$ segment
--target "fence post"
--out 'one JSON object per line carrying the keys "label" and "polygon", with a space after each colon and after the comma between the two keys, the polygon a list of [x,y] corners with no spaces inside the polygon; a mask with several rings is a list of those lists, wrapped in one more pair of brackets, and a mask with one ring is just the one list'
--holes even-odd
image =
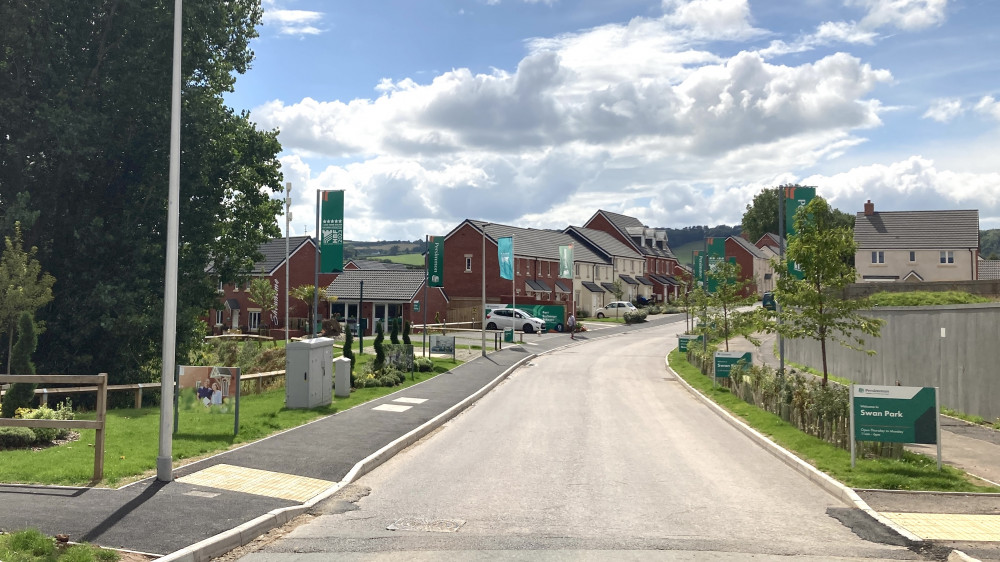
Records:
{"label": "fence post", "polygon": [[99,424],[96,430],[95,439],[95,453],[94,476],[95,482],[103,479],[105,439],[106,409],[107,383],[108,373],[100,373],[101,380],[98,383],[96,406],[96,418]]}

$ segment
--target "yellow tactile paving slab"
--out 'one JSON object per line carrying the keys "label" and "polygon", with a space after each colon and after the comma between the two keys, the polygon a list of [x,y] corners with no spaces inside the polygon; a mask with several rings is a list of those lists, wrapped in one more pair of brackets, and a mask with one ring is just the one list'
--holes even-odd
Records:
{"label": "yellow tactile paving slab", "polygon": [[331,481],[224,464],[218,464],[192,474],[178,478],[177,481],[190,484],[302,502],[309,500],[335,484]]}
{"label": "yellow tactile paving slab", "polygon": [[1000,515],[951,514],[880,512],[884,516],[892,520],[920,538],[927,540],[969,541],[1000,541]]}

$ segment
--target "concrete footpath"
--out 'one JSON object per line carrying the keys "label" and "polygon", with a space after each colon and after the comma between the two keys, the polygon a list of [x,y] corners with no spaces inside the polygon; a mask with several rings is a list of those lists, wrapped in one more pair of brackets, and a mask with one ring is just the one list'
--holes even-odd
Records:
{"label": "concrete footpath", "polygon": [[[524,342],[474,359],[451,371],[390,395],[245,446],[175,469],[175,480],[166,484],[149,478],[119,489],[10,485],[0,485],[0,530],[13,530],[32,526],[48,534],[67,533],[72,541],[88,541],[104,546],[163,556],[163,560],[209,560],[299,516],[455,416],[533,357],[571,343],[567,334],[525,335]],[[890,493],[855,491],[877,512],[990,516],[987,524],[1000,524],[1000,503],[995,496]],[[596,324],[574,343],[682,322],[683,315],[659,316],[640,326]],[[978,449],[983,466],[1000,467],[1000,443],[969,437],[974,442],[961,450]],[[954,536],[934,539],[991,560],[1000,543],[954,542]],[[946,462],[958,457],[959,447],[946,444],[944,451]],[[983,535],[989,540],[1000,541],[1000,526],[996,535]],[[671,340],[664,345],[664,354],[677,344]],[[816,472],[800,461],[799,470]],[[912,533],[916,541],[933,538]],[[976,520],[962,526],[981,524]]]}

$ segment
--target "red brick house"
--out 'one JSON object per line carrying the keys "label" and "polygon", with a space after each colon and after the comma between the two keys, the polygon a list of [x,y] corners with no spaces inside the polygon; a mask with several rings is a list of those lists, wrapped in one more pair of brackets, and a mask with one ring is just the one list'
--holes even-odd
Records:
{"label": "red brick house", "polygon": [[643,255],[646,261],[646,267],[642,282],[650,282],[652,290],[653,300],[657,302],[672,301],[685,290],[684,272],[680,267],[679,261],[669,248],[666,229],[649,228],[635,218],[599,209],[588,221],[584,223],[584,227],[606,232],[621,242],[630,246],[637,252]]}
{"label": "red brick house", "polygon": [[[252,271],[246,282],[238,284],[219,285],[220,306],[209,311],[209,325],[216,334],[224,331],[263,332],[277,338],[285,338],[285,300],[286,238],[277,238],[261,245],[258,249],[263,256],[262,260],[254,264]],[[314,284],[317,250],[314,240],[306,235],[288,238],[289,288]],[[309,309],[304,302],[288,297],[290,336],[300,336],[305,334]],[[266,277],[275,288],[277,293],[276,301],[266,306],[251,301],[248,292],[251,278]],[[322,288],[334,280],[338,274],[319,274],[319,284]],[[326,303],[320,302],[320,315],[324,318],[329,316],[329,308]]]}
{"label": "red brick house", "polygon": [[[343,320],[347,327],[355,327],[358,317],[366,319],[364,335],[373,335],[376,322],[382,323],[385,334],[389,333],[388,319],[400,318],[411,323],[423,325],[426,312],[427,323],[435,323],[436,314],[447,310],[448,299],[442,288],[428,288],[425,293],[425,269],[392,268],[357,269],[369,264],[360,259],[353,267],[347,268],[325,289],[328,298],[336,298],[330,304],[331,314]],[[369,262],[387,265],[379,262]]]}
{"label": "red brick house", "polygon": [[727,258],[734,257],[740,269],[740,280],[749,280],[751,284],[744,293],[744,297],[754,294],[759,296],[768,291],[773,291],[775,283],[774,276],[769,257],[770,251],[759,248],[754,244],[740,236],[731,236],[725,240],[725,254]]}

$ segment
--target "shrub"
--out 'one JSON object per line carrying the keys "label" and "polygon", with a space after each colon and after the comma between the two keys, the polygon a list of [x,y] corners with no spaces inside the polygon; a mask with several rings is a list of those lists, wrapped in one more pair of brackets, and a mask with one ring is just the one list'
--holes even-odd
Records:
{"label": "shrub", "polygon": [[25,448],[36,442],[35,434],[31,428],[23,427],[0,427],[0,449]]}
{"label": "shrub", "polygon": [[[24,411],[23,409],[18,411],[22,419],[47,420],[70,420],[74,419],[71,403],[67,404],[59,404],[55,410],[43,405],[36,409]],[[38,442],[50,442],[59,439],[65,439],[69,434],[69,429],[47,428],[30,428]]]}
{"label": "shrub", "polygon": [[[24,311],[19,318],[17,328],[17,340],[11,351],[11,372],[20,375],[35,375],[35,368],[31,358],[37,346],[37,336],[32,314]],[[34,396],[35,384],[31,383],[19,383],[11,385],[0,406],[0,414],[4,417],[12,417],[15,411],[21,408],[30,406]]]}
{"label": "shrub", "polygon": [[410,332],[410,321],[404,321],[402,340],[405,345],[411,345],[411,341],[409,336]]}
{"label": "shrub", "polygon": [[647,317],[647,313],[645,309],[640,309],[633,312],[627,312],[623,315],[624,323],[629,324],[640,323],[645,321]]}
{"label": "shrub", "polygon": [[350,387],[360,388],[355,385],[354,368],[356,360],[353,350],[353,335],[350,329],[345,332],[345,341],[343,347],[343,357],[347,357],[350,361]]}
{"label": "shrub", "polygon": [[381,322],[376,322],[376,334],[373,346],[376,354],[373,365],[374,371],[380,372],[385,364],[385,353],[383,348],[384,332]]}
{"label": "shrub", "polygon": [[417,357],[414,361],[414,366],[417,371],[422,372],[430,372],[433,368],[433,362],[430,358],[426,357]]}
{"label": "shrub", "polygon": [[399,345],[399,319],[393,318],[389,320],[391,325],[390,338],[390,342],[395,345]]}
{"label": "shrub", "polygon": [[322,323],[323,337],[338,337],[342,332],[342,328],[340,322],[335,318],[324,319]]}

